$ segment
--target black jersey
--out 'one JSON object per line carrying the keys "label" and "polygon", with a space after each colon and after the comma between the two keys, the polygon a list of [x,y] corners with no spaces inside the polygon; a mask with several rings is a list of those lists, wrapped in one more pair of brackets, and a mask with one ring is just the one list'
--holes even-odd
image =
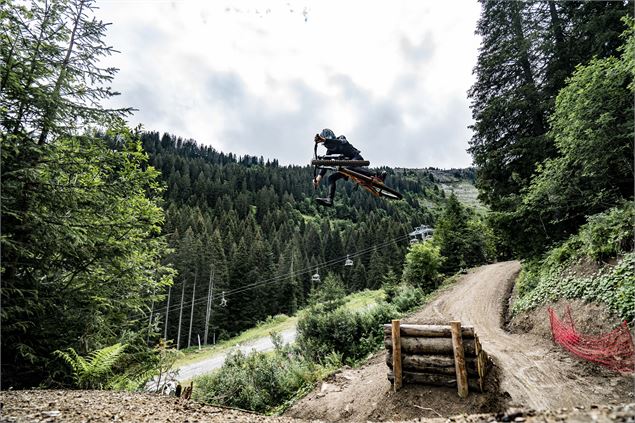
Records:
{"label": "black jersey", "polygon": [[336,138],[325,138],[324,145],[327,150],[327,154],[340,154],[344,156],[349,159],[351,159],[360,155],[360,151],[355,148],[355,147],[346,140],[345,136],[340,136]]}

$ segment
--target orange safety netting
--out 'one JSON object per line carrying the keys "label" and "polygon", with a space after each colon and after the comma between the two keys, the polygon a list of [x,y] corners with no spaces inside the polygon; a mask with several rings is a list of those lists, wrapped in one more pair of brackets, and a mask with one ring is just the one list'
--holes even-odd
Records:
{"label": "orange safety netting", "polygon": [[572,353],[578,356],[622,373],[635,373],[635,349],[630,331],[625,321],[620,326],[609,333],[597,336],[592,336],[581,334],[576,330],[569,305],[567,307],[562,321],[552,308],[548,309],[553,337],[554,341]]}

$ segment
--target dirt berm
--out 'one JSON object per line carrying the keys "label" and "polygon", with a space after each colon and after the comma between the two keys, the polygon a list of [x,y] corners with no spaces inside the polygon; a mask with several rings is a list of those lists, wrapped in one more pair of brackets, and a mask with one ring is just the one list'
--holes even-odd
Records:
{"label": "dirt berm", "polygon": [[453,285],[438,293],[437,298],[403,321],[411,323],[447,323],[452,320],[460,320],[462,324],[474,326],[484,348],[495,364],[486,393],[471,393],[466,400],[459,399],[455,389],[408,385],[394,394],[386,375],[385,352],[380,352],[360,368],[343,370],[293,406],[284,414],[291,417],[331,421],[404,420],[428,417],[445,417],[462,414],[493,413],[512,407],[539,410],[554,410],[563,408],[588,407],[595,404],[626,403],[633,401],[633,380],[591,365],[581,365],[579,360],[568,355],[550,340],[533,334],[510,334],[503,328],[507,301],[521,267],[517,260],[480,267],[469,272]]}

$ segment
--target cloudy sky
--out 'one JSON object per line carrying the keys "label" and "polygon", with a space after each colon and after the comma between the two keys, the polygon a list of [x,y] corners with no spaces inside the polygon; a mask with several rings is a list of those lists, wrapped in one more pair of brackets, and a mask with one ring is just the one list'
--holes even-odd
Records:
{"label": "cloudy sky", "polygon": [[466,92],[472,83],[479,39],[474,32],[480,9],[476,0],[347,1],[313,0],[234,0],[101,0],[97,17],[111,23],[107,41],[121,52],[109,59],[108,64],[121,68],[113,85],[121,94],[113,104],[138,108],[130,124],[143,123],[145,128],[193,139],[222,151],[276,158],[284,164],[307,164],[311,158],[313,135],[325,127],[332,128],[337,135],[344,134],[374,166],[385,165],[403,167],[466,167],[472,163],[466,151],[471,134],[471,117]]}

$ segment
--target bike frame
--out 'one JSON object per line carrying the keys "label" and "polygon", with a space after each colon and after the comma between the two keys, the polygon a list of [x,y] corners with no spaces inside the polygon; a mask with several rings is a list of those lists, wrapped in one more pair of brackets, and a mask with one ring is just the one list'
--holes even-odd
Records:
{"label": "bike frame", "polygon": [[[380,194],[373,188],[372,182],[374,177],[367,176],[354,171],[354,170],[344,166],[314,166],[314,179],[317,175],[317,169],[324,169],[329,170],[340,173],[351,179],[354,182],[369,192],[374,196],[379,198]],[[317,161],[320,157],[317,155],[318,143],[315,143],[314,152],[314,157]]]}

